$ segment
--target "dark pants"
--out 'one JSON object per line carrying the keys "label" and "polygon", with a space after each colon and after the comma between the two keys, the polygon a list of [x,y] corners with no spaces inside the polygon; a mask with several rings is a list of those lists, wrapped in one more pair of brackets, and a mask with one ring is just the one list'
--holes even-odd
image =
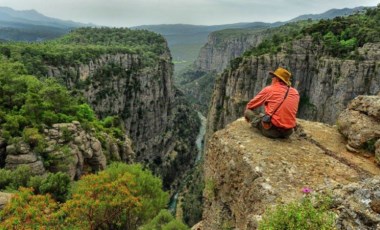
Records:
{"label": "dark pants", "polygon": [[279,128],[275,126],[274,127],[273,123],[269,129],[265,129],[262,124],[261,120],[264,115],[263,113],[258,113],[254,111],[250,110],[246,110],[244,114],[245,118],[251,123],[252,127],[259,129],[262,134],[263,135],[270,138],[287,138],[293,133],[293,129],[287,129]]}

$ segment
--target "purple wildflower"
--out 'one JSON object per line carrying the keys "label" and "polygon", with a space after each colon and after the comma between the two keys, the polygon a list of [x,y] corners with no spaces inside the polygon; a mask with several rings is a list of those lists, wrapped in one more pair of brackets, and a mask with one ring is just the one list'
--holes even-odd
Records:
{"label": "purple wildflower", "polygon": [[303,187],[301,191],[306,194],[308,194],[312,192],[312,190],[310,189],[311,188],[305,187],[304,188]]}

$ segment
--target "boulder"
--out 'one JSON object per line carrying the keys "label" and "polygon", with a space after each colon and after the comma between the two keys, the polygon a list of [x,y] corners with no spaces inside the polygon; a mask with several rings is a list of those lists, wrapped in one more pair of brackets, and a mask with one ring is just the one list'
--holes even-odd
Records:
{"label": "boulder", "polygon": [[369,151],[376,154],[377,162],[380,162],[378,158],[379,146],[380,145],[375,143],[380,139],[380,96],[359,96],[352,100],[345,111],[343,111],[339,116],[337,121],[338,129],[347,139],[348,143],[347,150],[354,152],[361,152],[365,153]]}

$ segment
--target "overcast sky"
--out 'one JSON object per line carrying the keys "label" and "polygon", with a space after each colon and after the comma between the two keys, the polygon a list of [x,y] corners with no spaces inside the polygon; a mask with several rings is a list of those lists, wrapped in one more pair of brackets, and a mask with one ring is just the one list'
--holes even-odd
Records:
{"label": "overcast sky", "polygon": [[202,25],[213,25],[234,23],[241,22],[248,22],[261,21],[266,22],[285,21],[303,14],[315,14],[322,13],[330,9],[335,8],[341,9],[346,7],[351,8],[359,6],[376,6],[380,0],[267,0],[0,0],[0,6],[6,6],[18,10],[25,10],[34,9],[47,16],[61,19],[106,26],[127,27],[139,25],[156,24],[173,24],[180,23]]}

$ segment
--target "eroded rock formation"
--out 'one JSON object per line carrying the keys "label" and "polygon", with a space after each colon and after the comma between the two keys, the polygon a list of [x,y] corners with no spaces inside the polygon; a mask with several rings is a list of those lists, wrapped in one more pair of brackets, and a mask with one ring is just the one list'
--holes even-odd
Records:
{"label": "eroded rock formation", "polygon": [[21,141],[7,146],[6,151],[5,168],[10,169],[14,169],[21,165],[25,165],[29,166],[33,175],[39,175],[43,174],[47,171],[52,172],[64,171],[73,179],[78,178],[85,172],[89,172],[101,170],[106,168],[107,160],[120,160],[126,163],[134,162],[135,154],[132,149],[130,140],[126,137],[125,141],[115,140],[111,138],[105,133],[98,134],[106,141],[102,144],[95,136],[95,134],[84,130],[79,123],[75,121],[71,123],[54,124],[50,129],[44,129],[45,143],[45,148],[41,149],[37,154],[37,149],[32,147],[28,143]]}
{"label": "eroded rock formation", "polygon": [[347,109],[342,112],[338,118],[337,122],[339,131],[348,139],[347,149],[354,152],[374,152],[376,157],[377,162],[380,164],[380,96],[359,96],[352,100],[349,105]]}

